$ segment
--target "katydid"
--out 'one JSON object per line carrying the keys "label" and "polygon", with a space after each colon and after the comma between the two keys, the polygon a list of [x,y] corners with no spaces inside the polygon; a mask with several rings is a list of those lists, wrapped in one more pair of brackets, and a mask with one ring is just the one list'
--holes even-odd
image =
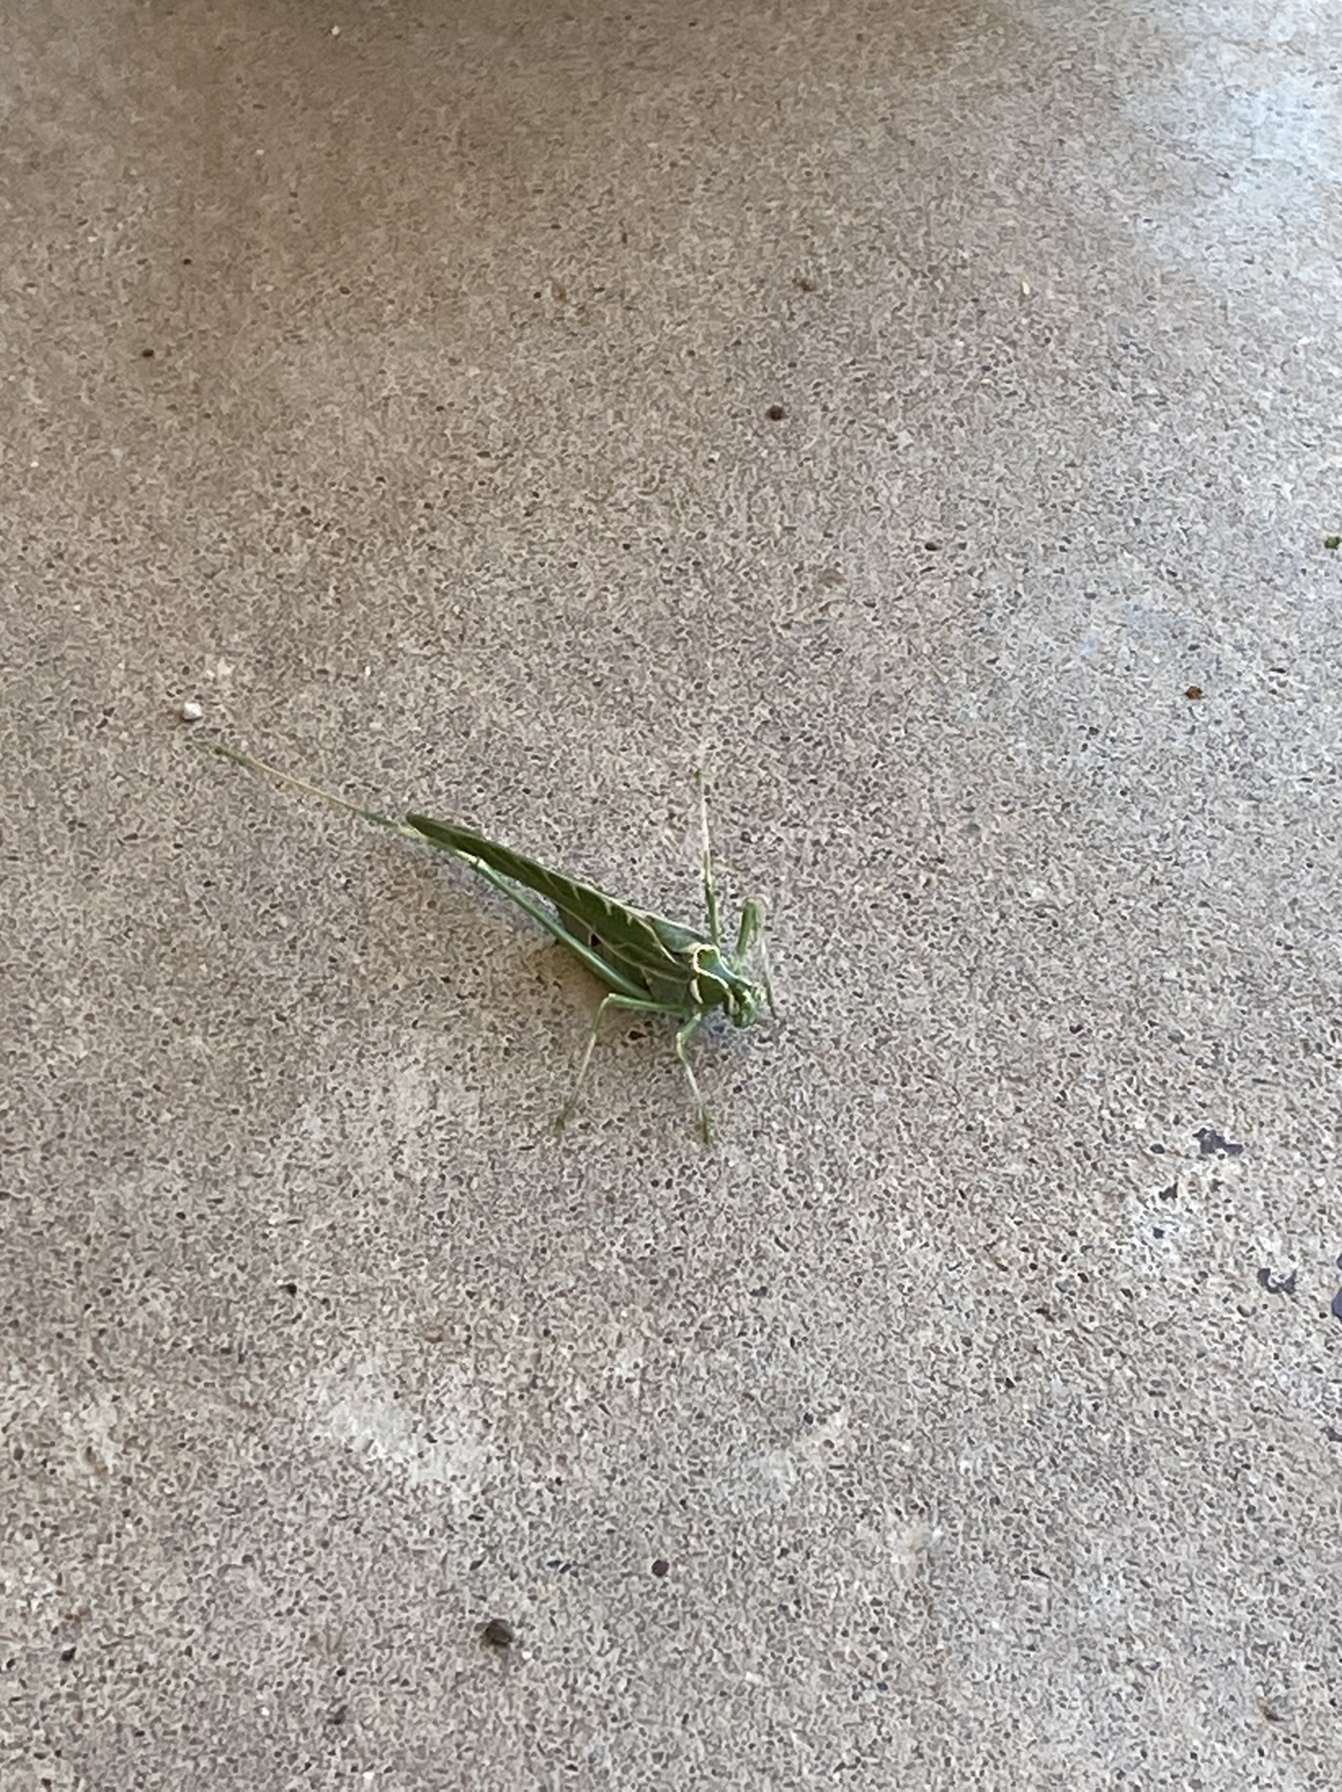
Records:
{"label": "katydid", "polygon": [[555,1122],[561,1130],[573,1111],[588,1071],[604,1014],[610,1009],[667,1017],[677,1023],[673,1048],[690,1087],[704,1141],[712,1142],[711,1121],[685,1048],[714,1009],[721,1009],[737,1028],[752,1025],[765,1005],[776,1015],[761,906],[755,901],[744,901],[734,945],[725,947],[721,933],[703,771],[696,772],[702,844],[702,873],[708,935],[647,910],[635,908],[465,828],[411,812],[401,822],[351,802],[220,743],[209,742],[209,751],[413,841],[440,849],[471,868],[523,910],[586,967],[605,989],[569,1097]]}

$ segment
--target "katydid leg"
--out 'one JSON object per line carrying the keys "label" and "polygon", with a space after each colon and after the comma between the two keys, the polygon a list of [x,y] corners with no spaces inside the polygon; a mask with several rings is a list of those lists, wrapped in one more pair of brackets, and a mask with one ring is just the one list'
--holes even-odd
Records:
{"label": "katydid leg", "polygon": [[705,1144],[712,1144],[711,1120],[685,1049],[687,1044],[707,1016],[702,1011],[689,1017],[676,1032],[674,1048],[691,1089],[698,1115],[702,1134]]}
{"label": "katydid leg", "polygon": [[776,1018],[777,1012],[765,935],[763,915],[760,905],[751,899],[743,903],[740,924],[732,961],[740,966],[753,945],[759,960],[766,998],[771,1014]]}
{"label": "katydid leg", "polygon": [[762,924],[757,939],[757,950],[761,973],[770,1014],[776,1019],[778,1014],[771,973],[770,960],[766,942],[765,931]]}
{"label": "katydid leg", "polygon": [[679,1016],[680,1011],[643,999],[635,999],[616,992],[605,996],[598,1006],[586,1047],[569,1097],[556,1121],[556,1130],[562,1130],[573,1112],[586,1076],[598,1037],[601,1023],[607,1008],[614,1007],[633,1012],[663,1015],[668,1014]]}
{"label": "katydid leg", "polygon": [[706,785],[704,773],[701,767],[696,773],[700,812],[702,863],[704,898],[710,938],[715,947],[721,948],[719,912],[715,880],[708,818]]}
{"label": "katydid leg", "polygon": [[749,949],[759,932],[762,924],[761,912],[758,904],[750,899],[743,903],[740,921],[733,955],[734,961],[739,961]]}

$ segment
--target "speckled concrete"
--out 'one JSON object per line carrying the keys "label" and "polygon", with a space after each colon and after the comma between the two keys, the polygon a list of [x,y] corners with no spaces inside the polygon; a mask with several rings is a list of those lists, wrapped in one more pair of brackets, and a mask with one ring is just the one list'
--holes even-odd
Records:
{"label": "speckled concrete", "polygon": [[[3,1240],[0,1778],[7,1792],[433,1788],[1311,1788],[1334,1784],[1342,1741],[1339,1023],[1341,562],[1342,139],[1336,9],[1322,2],[786,4],[108,4],[20,0],[6,9],[3,306]],[[184,701],[214,730],[366,799],[451,812],[671,911],[696,900],[690,768],[708,743],[732,888],[769,901],[785,1020],[698,1050],[723,1142],[703,1153],[662,1032],[614,1029],[570,1137],[550,1136],[593,996],[553,948],[461,873],[193,752]]]}

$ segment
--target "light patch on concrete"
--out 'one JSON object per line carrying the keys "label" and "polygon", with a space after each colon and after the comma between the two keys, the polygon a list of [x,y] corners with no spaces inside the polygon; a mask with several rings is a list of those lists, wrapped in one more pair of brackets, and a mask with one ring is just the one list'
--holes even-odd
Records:
{"label": "light patch on concrete", "polygon": [[[385,1033],[362,1041],[331,1063],[314,1095],[295,1120],[292,1130],[296,1149],[305,1156],[312,1152],[337,1158],[367,1183],[377,1187],[394,1171],[412,1175],[432,1172],[440,1158],[444,1133],[455,1137],[479,1122],[479,1092],[472,1084],[474,1058],[468,1058],[465,1068],[442,1048],[439,1035],[431,1031],[402,1040]],[[444,1024],[460,1030],[456,1016],[447,1015]]]}
{"label": "light patch on concrete", "polygon": [[824,1469],[827,1456],[846,1434],[849,1420],[848,1407],[839,1408],[826,1419],[799,1431],[790,1444],[751,1457],[744,1463],[738,1478],[738,1487],[764,1504],[783,1505],[789,1502],[803,1484]]}
{"label": "light patch on concrete", "polygon": [[1189,33],[1184,53],[1166,79],[1131,92],[1125,106],[1134,123],[1203,176],[1195,197],[1183,205],[1146,207],[1142,233],[1157,252],[1240,296],[1253,292],[1290,304],[1292,281],[1304,277],[1327,278],[1332,269],[1327,245],[1298,206],[1302,190],[1312,190],[1322,211],[1334,203],[1342,139],[1331,71],[1316,61],[1307,42],[1312,8],[1288,3],[1229,18],[1206,17],[1206,31]]}
{"label": "light patch on concrete", "polygon": [[368,1357],[343,1370],[329,1371],[314,1379],[310,1392],[316,1434],[362,1458],[371,1466],[408,1481],[411,1486],[445,1489],[464,1500],[476,1490],[488,1451],[474,1397],[463,1376],[456,1376],[433,1411],[411,1409],[400,1397],[380,1363]]}

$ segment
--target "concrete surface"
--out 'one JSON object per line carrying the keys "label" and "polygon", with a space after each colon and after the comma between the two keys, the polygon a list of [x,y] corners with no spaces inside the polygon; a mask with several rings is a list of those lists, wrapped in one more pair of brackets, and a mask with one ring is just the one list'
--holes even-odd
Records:
{"label": "concrete surface", "polygon": [[[4,1365],[0,1777],[7,1792],[184,1788],[1300,1788],[1336,1785],[1342,1740],[1339,1064],[1339,708],[1342,493],[1342,150],[1336,10],[1319,2],[824,4],[104,4],[20,0],[6,9],[4,209]],[[671,911],[696,902],[690,767],[709,743],[732,885],[770,901],[785,1023],[699,1049],[723,1144],[702,1153],[661,1031],[616,1029],[569,1138],[549,1136],[593,998],[552,946],[460,873],[193,752],[183,701],[213,730],[364,798],[454,813]]]}

